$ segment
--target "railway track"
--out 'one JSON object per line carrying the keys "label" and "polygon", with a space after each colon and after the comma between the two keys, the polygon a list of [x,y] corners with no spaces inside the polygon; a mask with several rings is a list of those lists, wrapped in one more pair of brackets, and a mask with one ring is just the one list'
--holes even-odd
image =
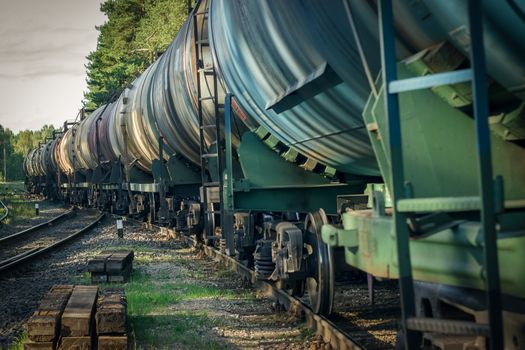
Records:
{"label": "railway track", "polygon": [[[360,281],[345,284],[339,287],[335,298],[336,312],[328,317],[315,314],[306,303],[304,298],[297,298],[276,287],[273,283],[257,280],[255,271],[245,266],[236,260],[222,253],[216,248],[209,246],[202,247],[206,255],[220,261],[231,269],[264,294],[273,298],[278,304],[291,312],[304,317],[307,326],[321,336],[325,342],[329,343],[334,349],[394,349],[397,330],[397,320],[399,316],[399,300],[397,284],[391,281],[376,283],[374,303],[369,303],[367,284]],[[178,233],[174,230],[154,225],[147,226],[156,229],[165,234],[181,238],[194,246],[195,242],[193,238]]]}
{"label": "railway track", "polygon": [[0,206],[2,207],[4,212],[0,218],[0,222],[2,222],[7,218],[9,214],[9,210],[8,208],[3,201],[0,200]]}
{"label": "railway track", "polygon": [[355,342],[359,344],[365,349],[370,350],[390,349],[395,348],[398,329],[397,321],[401,317],[399,301],[399,290],[397,281],[388,280],[382,281],[375,281],[373,303],[370,299],[366,278],[360,277],[336,283],[336,291],[334,299],[334,312],[328,318],[342,330],[346,333],[351,335]]}
{"label": "railway track", "polygon": [[[102,220],[105,214],[97,211],[87,210],[76,210],[72,209],[50,220],[6,237],[0,239],[0,275],[59,247],[93,228],[96,224]],[[64,220],[65,218],[74,216],[76,220]]]}
{"label": "railway track", "polygon": [[71,209],[49,220],[33,226],[18,232],[5,237],[0,238],[0,247],[4,247],[8,244],[24,237],[28,234],[42,229],[50,226],[65,218],[73,213],[74,209]]}

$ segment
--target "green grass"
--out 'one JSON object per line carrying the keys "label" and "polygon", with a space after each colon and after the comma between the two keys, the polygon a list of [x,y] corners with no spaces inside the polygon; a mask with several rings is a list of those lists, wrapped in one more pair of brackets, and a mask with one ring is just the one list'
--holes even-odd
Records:
{"label": "green grass", "polygon": [[134,331],[134,337],[136,340],[135,348],[143,348],[143,346],[151,346],[156,349],[172,349],[176,343],[178,349],[182,347],[188,349],[207,349],[211,350],[220,349],[225,349],[225,346],[212,339],[203,336],[200,330],[218,325],[217,321],[209,318],[206,313],[198,313],[180,312],[174,315],[154,315],[132,316],[130,318]]}
{"label": "green grass", "polygon": [[28,337],[26,331],[23,331],[22,333],[17,336],[13,343],[9,346],[9,350],[23,350],[24,348],[24,342],[25,344],[28,340]]}
{"label": "green grass", "polygon": [[[17,195],[11,196],[2,198],[2,200],[9,209],[9,214],[8,218],[3,222],[6,224],[11,224],[17,221],[31,218],[35,216],[35,211],[34,206],[35,202],[26,200]],[[2,209],[2,215],[3,213],[3,207]]]}
{"label": "green grass", "polygon": [[[194,301],[206,305],[206,300],[223,299],[239,299],[256,298],[251,291],[240,293],[217,287],[205,282],[207,277],[204,273],[192,268],[195,263],[184,258],[185,254],[190,254],[190,249],[177,249],[176,251],[160,253],[157,249],[137,243],[106,247],[102,250],[123,249],[133,249],[135,254],[134,268],[130,281],[124,284],[99,284],[100,289],[117,288],[121,287],[125,289],[128,304],[128,318],[131,330],[131,336],[130,341],[136,349],[170,349],[174,348],[197,349],[225,349],[224,345],[209,335],[209,331],[212,327],[221,325],[222,320],[210,315],[199,307],[195,310],[189,309],[182,310],[177,308],[177,304]],[[90,273],[85,273],[73,278],[71,283],[80,284],[90,284]],[[219,270],[218,274],[226,274],[224,270]],[[169,262],[169,266],[157,264]]]}
{"label": "green grass", "polygon": [[0,182],[0,194],[10,193],[17,192],[21,192],[25,191],[25,185],[23,181],[15,181],[13,182]]}
{"label": "green grass", "polygon": [[[11,224],[19,220],[31,218],[35,216],[34,201],[28,201],[21,193],[26,190],[23,182],[0,182],[0,197],[4,203],[9,209],[9,217],[2,223],[7,224]],[[5,210],[3,207],[0,207],[0,216],[4,214]]]}
{"label": "green grass", "polygon": [[126,294],[128,301],[128,314],[133,315],[162,314],[168,311],[168,307],[182,301],[201,299],[233,299],[243,297],[233,292],[210,286],[203,286],[192,283],[185,283],[163,282],[166,278],[157,279],[153,280],[150,275],[144,273],[137,269],[126,287]]}
{"label": "green grass", "polygon": [[[191,254],[190,249],[179,249],[160,253],[157,249],[139,243],[116,246],[107,246],[94,254],[102,251],[120,249],[133,249],[135,254],[134,268],[129,282],[122,284],[113,284],[109,283],[99,284],[100,289],[124,288],[127,299],[130,342],[133,349],[171,349],[175,348],[194,349],[206,349],[213,350],[227,348],[219,341],[210,336],[209,330],[224,323],[222,319],[210,315],[199,307],[195,310],[190,309],[182,310],[177,308],[177,304],[189,301],[206,304],[207,300],[220,299],[240,299],[255,298],[254,294],[250,291],[239,293],[201,282],[207,275],[199,273],[192,268],[195,263],[184,258],[185,254]],[[90,274],[86,272],[70,279],[70,284],[90,284]],[[169,265],[158,265],[169,261]]]}
{"label": "green grass", "polygon": [[[135,269],[131,279],[125,286],[128,305],[128,315],[134,335],[135,343],[138,348],[145,346],[151,346],[156,349],[167,349],[172,348],[174,344],[190,349],[222,349],[223,347],[216,341],[199,336],[199,331],[217,325],[219,321],[209,317],[205,312],[177,311],[176,304],[183,301],[217,298],[230,299],[239,297],[235,293],[208,286],[202,286],[192,283],[175,283],[155,274],[154,276],[146,273],[140,269]],[[112,285],[105,285],[103,287],[115,287]]]}

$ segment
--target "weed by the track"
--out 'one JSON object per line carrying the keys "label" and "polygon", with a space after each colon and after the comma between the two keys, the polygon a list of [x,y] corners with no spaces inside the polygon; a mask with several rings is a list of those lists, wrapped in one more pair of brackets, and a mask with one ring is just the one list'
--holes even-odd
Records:
{"label": "weed by the track", "polygon": [[12,182],[0,182],[0,194],[4,195],[7,194],[14,194],[18,193],[25,192],[25,186],[23,181],[16,181]]}
{"label": "weed by the track", "polygon": [[28,343],[28,337],[26,332],[24,331],[16,337],[16,338],[13,342],[9,347],[9,350],[22,350],[24,349],[24,345],[27,341]]}
{"label": "weed by the track", "polygon": [[187,348],[210,349],[218,349],[222,347],[216,342],[199,336],[199,329],[215,325],[219,321],[209,318],[205,312],[182,312],[176,310],[176,303],[187,300],[218,298],[229,299],[237,297],[234,293],[216,288],[187,283],[175,283],[171,280],[162,277],[157,279],[155,274],[146,273],[139,268],[134,273],[130,282],[125,286],[128,303],[128,313],[134,334],[136,344],[139,348],[143,345],[151,345],[155,348],[169,348],[174,344]]}
{"label": "weed by the track", "polygon": [[[19,220],[28,219],[35,216],[35,211],[34,206],[36,202],[33,200],[29,200],[23,195],[24,191],[24,182],[8,182],[6,183],[0,183],[0,197],[9,210],[9,215],[6,220],[3,221],[4,224],[11,224]],[[0,216],[2,216],[4,212],[4,208],[0,206]]]}
{"label": "weed by the track", "polygon": [[27,219],[31,218],[35,216],[34,202],[29,202],[16,196],[17,197],[9,197],[2,200],[9,209],[9,214],[8,218],[3,222],[6,224],[11,224],[19,220]]}
{"label": "weed by the track", "polygon": [[216,326],[218,320],[210,319],[206,313],[178,312],[180,313],[169,315],[151,315],[131,316],[131,320],[133,324],[134,336],[137,341],[136,348],[142,348],[142,344],[147,344],[156,349],[168,349],[172,348],[173,344],[177,344],[177,348],[202,349],[208,349],[212,350],[225,348],[222,345],[211,339],[207,339],[199,334],[199,329]]}

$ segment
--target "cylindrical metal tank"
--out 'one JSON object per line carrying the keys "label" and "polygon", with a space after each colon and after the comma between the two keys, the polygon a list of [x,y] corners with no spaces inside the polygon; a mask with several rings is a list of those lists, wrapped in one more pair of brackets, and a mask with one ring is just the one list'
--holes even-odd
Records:
{"label": "cylindrical metal tank", "polygon": [[30,176],[34,176],[32,170],[30,163],[34,150],[35,149],[33,149],[29,151],[24,160],[24,170],[27,176],[32,177]]}
{"label": "cylindrical metal tank", "polygon": [[59,171],[58,163],[56,157],[56,150],[59,144],[62,137],[61,135],[54,139],[50,152],[50,170],[55,176],[58,171]]}
{"label": "cylindrical metal tank", "polygon": [[[344,60],[348,75],[353,77],[351,82],[344,81],[327,59],[325,53],[316,46],[309,32],[316,13],[309,11],[308,6],[316,1],[251,1],[234,0],[230,1],[212,1],[210,13],[210,39],[222,79],[237,101],[245,111],[285,144],[307,156],[341,171],[369,175],[380,175],[361,115],[370,91],[350,30],[338,34],[334,29],[335,24],[329,21],[316,28],[320,37],[337,34],[345,55],[340,60]],[[332,1],[326,10],[339,21],[344,10],[342,2]],[[379,67],[379,57],[373,57],[372,66],[376,75]]]}
{"label": "cylindrical metal tank", "polygon": [[126,165],[131,161],[127,155],[127,144],[125,140],[126,135],[125,118],[125,113],[126,113],[129,90],[130,89],[126,88],[115,103],[115,106],[113,110],[109,115],[108,126],[108,134],[109,144],[116,158],[120,158]]}
{"label": "cylindrical metal tank", "polygon": [[[209,74],[198,74],[196,65],[195,38],[193,23],[187,20],[165,53],[137,79],[133,83],[131,89],[126,89],[117,102],[108,122],[110,144],[116,157],[121,156],[126,164],[134,163],[146,172],[151,171],[151,162],[159,156],[159,137],[163,136],[165,160],[172,155],[177,154],[196,164],[200,164],[197,78],[200,77],[203,118],[205,124],[211,126],[215,124],[214,102],[211,98],[215,93],[213,76]],[[212,66],[213,59],[209,46],[202,45],[199,53],[202,63],[202,69],[207,70]],[[208,41],[207,21],[200,16],[197,25],[200,34],[198,40]],[[204,129],[206,147],[211,146],[215,139],[214,130],[210,127]],[[222,103],[225,94],[222,86],[218,83],[217,90],[218,102]],[[238,144],[238,138],[234,134],[233,141],[234,145]],[[206,7],[207,0],[200,3],[201,9]],[[223,124],[223,119],[221,115],[218,120]]]}
{"label": "cylindrical metal tank", "polygon": [[45,150],[46,144],[42,144],[38,149],[37,154],[35,161],[36,161],[37,175],[40,176],[45,176],[46,174],[46,170],[45,155]]}
{"label": "cylindrical metal tank", "polygon": [[[198,97],[197,80],[200,75],[202,111],[205,125],[215,125],[214,102],[212,98],[214,94],[214,80],[211,74],[197,74],[195,44],[195,36],[193,22],[188,20],[183,26],[175,39],[163,56],[158,60],[151,92],[153,112],[157,123],[166,142],[174,151],[196,164],[200,164],[199,143]],[[213,65],[213,58],[208,46],[202,45],[199,54],[202,65],[201,70],[208,71]],[[208,39],[207,21],[203,21],[204,16],[198,16],[199,40],[205,43]],[[213,128],[205,128],[204,132],[206,145],[210,146],[215,139]],[[225,95],[223,87],[218,83],[217,88],[218,103],[222,103]],[[207,5],[207,1],[202,1],[198,10],[203,12]],[[237,145],[238,141],[234,136],[233,143]],[[223,120],[222,115],[219,120]]]}
{"label": "cylindrical metal tank", "polygon": [[[160,134],[151,109],[150,100],[150,92],[153,75],[158,63],[154,63],[138,78],[134,81],[132,89],[129,92],[128,105],[125,114],[127,139],[126,137],[128,152],[131,155],[132,161],[136,160],[136,164],[143,170],[149,172],[151,171],[151,165],[153,160],[158,158],[159,152],[159,140]],[[166,153],[169,154],[173,152],[167,148]]]}
{"label": "cylindrical metal tank", "polygon": [[83,173],[90,169],[94,169],[97,165],[96,154],[93,153],[89,143],[89,134],[96,131],[96,127],[95,122],[102,109],[99,108],[83,120],[77,127],[73,127],[74,143],[74,150],[75,160],[74,165],[75,171],[79,171]]}
{"label": "cylindrical metal tank", "polygon": [[[525,100],[525,38],[525,5],[522,0],[484,0],[483,5],[483,11],[484,43],[485,47],[487,71],[489,75],[521,100]],[[459,0],[444,1],[440,0],[396,0],[394,4],[394,11],[396,18],[396,27],[403,40],[417,51],[427,48],[447,39],[460,51],[468,56],[470,48],[470,36],[467,20],[467,1]]]}
{"label": "cylindrical metal tank", "polygon": [[[358,51],[343,1],[276,1],[267,0],[253,1],[211,1],[210,20],[210,41],[221,76],[228,90],[232,92],[243,109],[282,142],[307,156],[341,171],[369,175],[380,175],[378,170],[361,115],[371,90]],[[466,1],[414,0],[396,0],[394,9],[399,41],[398,55],[400,59],[448,39],[463,53],[468,54],[470,36],[466,27]],[[523,19],[523,7],[512,0],[505,2],[492,0],[484,1],[485,33],[488,74],[519,97],[523,98],[525,86],[525,50],[516,50],[525,40],[525,23]],[[348,1],[373,79],[378,76],[380,65],[377,7],[374,1]]]}
{"label": "cylindrical metal tank", "polygon": [[55,151],[55,148],[59,140],[60,139],[56,138],[46,143],[43,151],[42,158],[45,168],[45,173],[49,175],[54,176],[57,172],[57,166],[54,155]]}
{"label": "cylindrical metal tank", "polygon": [[24,160],[24,169],[26,174],[31,177],[36,175],[35,171],[33,167],[33,160],[36,150],[37,149],[33,149],[29,151],[25,159]]}
{"label": "cylindrical metal tank", "polygon": [[39,176],[39,152],[40,148],[38,147],[37,147],[32,155],[30,165],[34,176]]}
{"label": "cylindrical metal tank", "polygon": [[49,175],[54,176],[58,170],[58,166],[55,153],[60,141],[61,137],[59,137],[49,141],[30,151],[28,153],[24,160],[23,167],[27,176],[44,176]]}
{"label": "cylindrical metal tank", "polygon": [[[114,161],[116,158],[116,156],[111,145],[109,128],[109,122],[112,114],[115,113],[115,109],[116,103],[112,103],[103,108],[100,117],[99,115],[98,129],[98,153],[101,157],[100,162]],[[96,135],[92,135],[91,138],[94,138],[95,144],[97,140]]]}
{"label": "cylindrical metal tank", "polygon": [[92,156],[95,162],[95,168],[98,164],[98,157],[100,152],[97,144],[98,132],[98,128],[100,125],[100,119],[104,110],[105,104],[94,111],[92,113],[88,118],[91,118],[88,125],[84,126],[88,128],[87,131],[87,148]]}
{"label": "cylindrical metal tank", "polygon": [[187,39],[191,22],[187,21],[180,31],[176,38],[159,60],[152,88],[152,105],[156,121],[168,145],[176,152],[183,155],[192,162],[199,164],[199,140],[198,117],[195,111],[196,102],[192,97],[191,90],[194,84],[187,79],[185,62],[188,66],[193,62],[188,59],[188,43]]}
{"label": "cylindrical metal tank", "polygon": [[55,158],[62,173],[67,175],[71,175],[74,171],[73,164],[72,160],[69,155],[69,151],[72,147],[71,148],[72,140],[72,129],[68,129],[61,138],[55,150]]}

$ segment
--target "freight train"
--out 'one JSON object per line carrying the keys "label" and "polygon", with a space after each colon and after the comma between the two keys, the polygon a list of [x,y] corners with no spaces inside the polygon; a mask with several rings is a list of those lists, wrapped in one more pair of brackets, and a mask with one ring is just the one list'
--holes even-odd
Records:
{"label": "freight train", "polygon": [[195,235],[255,269],[259,279],[271,280],[290,293],[307,296],[312,310],[324,314],[332,313],[335,275],[352,267],[376,279],[399,279],[402,313],[399,345],[412,349],[431,344],[440,349],[525,348],[525,78],[525,6],[519,0],[427,0],[289,1],[201,0],[165,53],[117,97],[78,122],[68,123],[57,137],[29,153],[24,164],[29,189],[72,203],[144,218]]}

